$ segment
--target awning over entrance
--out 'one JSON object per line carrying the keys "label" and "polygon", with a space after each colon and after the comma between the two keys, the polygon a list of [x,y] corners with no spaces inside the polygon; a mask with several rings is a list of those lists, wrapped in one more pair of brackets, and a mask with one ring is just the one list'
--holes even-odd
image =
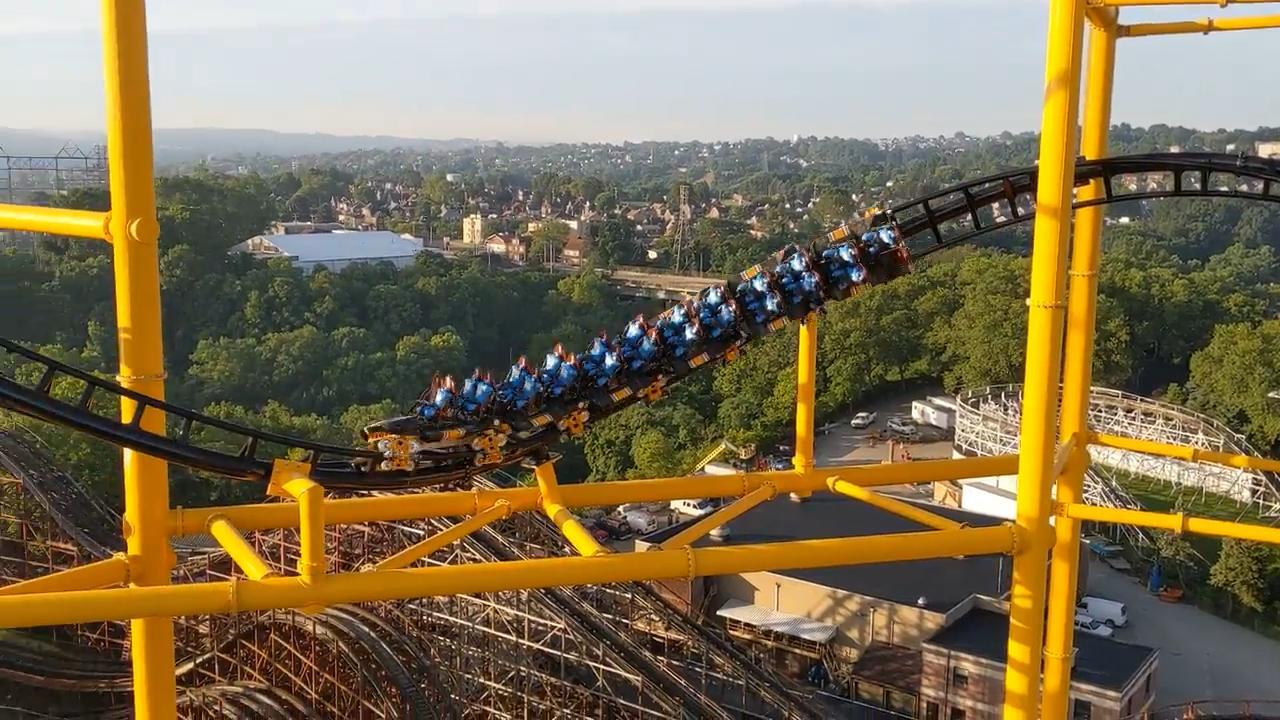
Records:
{"label": "awning over entrance", "polygon": [[835,626],[800,616],[777,612],[735,599],[730,599],[716,612],[717,616],[747,624],[762,630],[767,630],[818,643],[826,643],[837,633]]}

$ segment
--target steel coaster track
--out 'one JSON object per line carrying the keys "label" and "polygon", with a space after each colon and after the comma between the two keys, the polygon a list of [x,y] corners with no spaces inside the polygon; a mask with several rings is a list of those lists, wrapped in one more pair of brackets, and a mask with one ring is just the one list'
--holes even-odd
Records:
{"label": "steel coaster track", "polygon": [[[1179,197],[1237,199],[1280,203],[1280,159],[1266,159],[1252,156],[1209,153],[1151,153],[1090,160],[1077,159],[1075,183],[1076,189],[1101,179],[1104,195],[1094,200],[1072,202],[1075,209],[1119,202]],[[915,241],[910,248],[915,258],[1033,219],[1039,168],[1032,166],[966,181],[910,201],[897,203],[873,219],[873,223],[895,222],[902,237]],[[1142,189],[1126,190],[1125,179],[1137,176],[1164,176],[1164,182],[1147,182]]]}
{"label": "steel coaster track", "polygon": [[[0,351],[40,369],[34,386],[0,373],[0,408],[86,433],[103,440],[197,470],[236,479],[261,480],[268,478],[275,458],[304,459],[311,467],[311,478],[331,490],[386,490],[428,486],[460,481],[540,453],[561,437],[552,425],[528,438],[510,442],[496,458],[462,445],[434,456],[427,465],[410,469],[380,468],[383,455],[375,450],[337,446],[250,428],[151,398],[0,337]],[[1100,198],[1074,204],[1079,207],[1126,201],[1173,197],[1207,197],[1280,202],[1280,161],[1246,156],[1200,153],[1127,155],[1077,163],[1076,187],[1101,179],[1105,193]],[[1034,218],[1038,170],[1032,167],[1007,171],[964,182],[911,201],[897,204],[872,219],[873,224],[892,224],[910,257],[919,257]],[[733,348],[725,346],[708,350],[706,364],[679,372],[652,371],[652,375],[632,378],[616,394],[622,398],[590,403],[593,422],[635,403],[642,395],[638,391],[656,381],[668,386],[705,367],[719,364]],[[128,421],[95,413],[92,405],[104,397],[133,400],[137,409]],[[224,436],[240,450],[232,452],[196,443],[192,435],[200,430]],[[167,436],[143,429],[142,422],[146,413],[162,412],[169,418],[170,432]],[[515,421],[527,426],[539,417],[556,421],[571,408],[538,412]],[[55,397],[54,388],[69,381],[79,392],[75,401]],[[855,234],[845,225],[822,238],[834,245]],[[775,328],[741,332],[739,346]],[[1127,178],[1146,177],[1141,189],[1125,192]],[[801,319],[810,308],[789,308],[788,320]],[[1166,176],[1168,182],[1150,182],[1151,176]],[[891,280],[896,272],[880,278]]]}

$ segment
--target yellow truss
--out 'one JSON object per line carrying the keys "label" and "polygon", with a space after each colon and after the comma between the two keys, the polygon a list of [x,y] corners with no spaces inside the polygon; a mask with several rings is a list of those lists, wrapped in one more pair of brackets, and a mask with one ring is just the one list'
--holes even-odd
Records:
{"label": "yellow truss", "polygon": [[[1280,529],[1183,516],[1092,507],[1080,503],[1089,443],[1242,467],[1276,469],[1278,462],[1089,434],[1086,421],[1096,306],[1101,210],[1095,206],[1076,211],[1074,241],[1068,244],[1078,119],[1084,124],[1079,150],[1087,159],[1106,156],[1117,38],[1278,27],[1280,15],[1120,25],[1118,7],[1226,3],[1255,0],[1051,0],[1020,446],[1022,455],[863,467],[814,468],[813,435],[817,318],[811,317],[800,327],[795,470],[560,486],[549,464],[537,469],[537,487],[330,500],[306,476],[306,466],[278,463],[271,488],[292,502],[195,509],[170,509],[165,462],[124,450],[126,554],[0,589],[0,628],[130,619],[136,716],[141,720],[175,717],[173,616],[281,608],[314,609],[328,604],[504,590],[997,553],[1012,554],[1014,566],[1004,718],[1067,718],[1080,520],[1122,523],[1280,544]],[[145,0],[101,0],[112,209],[105,213],[0,205],[0,227],[104,240],[113,248],[122,385],[155,398],[164,397]],[[936,529],[914,533],[703,548],[689,545],[703,533],[779,493],[809,494],[822,490],[849,495]],[[607,553],[577,521],[570,508],[689,497],[741,498],[647,553]],[[410,569],[412,562],[513,512],[544,512],[554,520],[579,556]],[[1019,477],[1016,523],[971,529],[869,490],[874,487],[1016,473]],[[360,573],[328,573],[324,543],[325,526],[441,516],[469,517],[454,528],[417,543]],[[170,586],[170,536],[207,531],[222,544],[248,579]],[[302,546],[297,575],[277,576],[243,539],[243,531],[298,527]],[[161,413],[146,414],[145,430],[164,433]],[[1086,19],[1088,38],[1087,76],[1081,91]],[[1080,191],[1087,197],[1103,192],[1098,181]],[[120,408],[127,421],[135,409],[126,399]]]}

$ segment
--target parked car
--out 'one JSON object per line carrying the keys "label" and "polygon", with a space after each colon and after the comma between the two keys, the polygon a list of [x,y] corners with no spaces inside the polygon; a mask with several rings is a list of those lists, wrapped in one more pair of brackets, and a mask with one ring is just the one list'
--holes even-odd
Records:
{"label": "parked car", "polygon": [[1092,596],[1084,596],[1077,605],[1078,612],[1086,615],[1113,628],[1126,626],[1128,622],[1127,617],[1127,609],[1124,603],[1118,601]]}
{"label": "parked car", "polygon": [[627,540],[633,536],[633,531],[624,518],[606,517],[598,521],[597,525],[609,533],[613,539],[620,540]]}
{"label": "parked car", "polygon": [[892,417],[886,422],[886,427],[890,432],[907,437],[915,437],[918,433],[918,429],[912,421],[906,418],[898,417]]}
{"label": "parked car", "polygon": [[850,421],[850,426],[855,429],[864,429],[869,427],[877,420],[877,412],[863,412],[856,413]]}
{"label": "parked car", "polygon": [[793,464],[791,458],[772,456],[767,461],[768,469],[776,471],[793,469]]}
{"label": "parked car", "polygon": [[716,509],[715,503],[707,499],[684,499],[682,500],[673,500],[670,504],[670,508],[682,514],[697,517],[709,514]]}
{"label": "parked car", "polygon": [[1100,558],[1104,559],[1120,555],[1125,550],[1123,546],[1112,542],[1107,538],[1097,535],[1086,535],[1081,538],[1088,546],[1092,552]]}
{"label": "parked car", "polygon": [[1114,629],[1085,614],[1075,614],[1074,624],[1076,629],[1084,632],[1105,637],[1111,637],[1114,633]]}

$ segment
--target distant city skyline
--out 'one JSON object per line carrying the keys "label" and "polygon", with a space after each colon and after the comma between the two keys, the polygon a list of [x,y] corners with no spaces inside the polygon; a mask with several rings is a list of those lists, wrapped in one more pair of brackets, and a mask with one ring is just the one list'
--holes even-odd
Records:
{"label": "distant city skyline", "polygon": [[[1006,0],[830,0],[558,0],[443,3],[426,0],[385,0],[360,9],[339,0],[220,0],[150,0],[154,125],[164,128],[208,127],[445,139],[461,137],[520,142],[729,139],[801,135],[871,137],[1036,130],[1043,87],[1046,4]],[[1140,125],[1165,122],[1209,129],[1280,124],[1280,97],[1266,91],[1280,53],[1280,31],[1179,38],[1138,38],[1121,41],[1114,120]],[[90,131],[102,127],[100,57],[95,0],[0,1],[0,65],[9,69],[2,126],[55,131]],[[1127,12],[1126,21],[1197,17],[1210,7],[1178,11]],[[1248,13],[1214,8],[1215,17]]]}

